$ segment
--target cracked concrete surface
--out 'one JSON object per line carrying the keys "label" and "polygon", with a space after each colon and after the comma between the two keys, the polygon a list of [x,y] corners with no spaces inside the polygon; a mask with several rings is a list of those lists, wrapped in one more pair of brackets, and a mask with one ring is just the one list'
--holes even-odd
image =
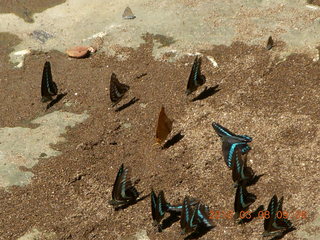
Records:
{"label": "cracked concrete surface", "polygon": [[[91,0],[89,9],[86,0],[69,0],[62,4],[48,9],[41,13],[34,14],[35,23],[28,23],[14,14],[0,14],[0,32],[12,32],[22,39],[21,43],[15,47],[15,52],[27,49],[47,51],[54,49],[64,52],[68,47],[81,44],[91,44],[94,38],[99,36],[104,38],[104,45],[102,50],[109,54],[113,54],[117,46],[138,47],[143,41],[140,36],[147,32],[174,39],[173,44],[161,48],[156,44],[154,54],[157,58],[166,52],[174,51],[177,56],[202,49],[207,49],[214,45],[229,45],[235,41],[242,41],[248,44],[256,44],[265,45],[268,37],[272,35],[278,45],[283,47],[274,50],[285,56],[291,53],[308,53],[316,60],[320,57],[316,48],[320,43],[320,7],[308,4],[305,0],[244,0],[240,1],[234,0],[230,1],[208,0],[196,2],[186,0],[173,2],[169,1],[153,2],[155,1],[126,0],[106,2],[102,0]],[[122,20],[122,12],[129,5],[137,18],[132,20]],[[43,31],[53,36],[44,42],[34,37],[33,31]],[[12,53],[10,56],[12,61],[18,63],[20,59]]]}
{"label": "cracked concrete surface", "polygon": [[65,141],[65,138],[60,136],[66,132],[66,127],[72,127],[88,118],[88,114],[75,114],[66,112],[56,111],[57,112],[50,113],[31,121],[31,124],[37,124],[37,128],[32,128],[16,127],[12,128],[6,127],[0,129],[0,187],[6,187],[14,185],[24,185],[29,183],[33,175],[32,173],[25,169],[31,168],[41,159],[59,155],[61,152],[52,149],[50,145]]}

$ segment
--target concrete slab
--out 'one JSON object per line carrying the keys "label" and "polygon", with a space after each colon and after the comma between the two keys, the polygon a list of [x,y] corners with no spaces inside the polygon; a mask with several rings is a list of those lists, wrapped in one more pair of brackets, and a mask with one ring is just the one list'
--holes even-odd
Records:
{"label": "concrete slab", "polygon": [[[33,120],[31,123],[39,125],[35,128],[30,128],[16,127],[12,128],[6,127],[0,129],[0,187],[6,187],[14,185],[24,185],[29,183],[33,175],[33,174],[25,169],[31,168],[38,163],[39,159],[43,159],[58,155],[61,153],[51,148],[51,144],[55,144],[59,142],[64,142],[65,138],[60,136],[66,132],[66,127],[73,127],[78,123],[82,122],[89,117],[86,113],[80,114],[75,114],[66,112],[56,111]],[[24,166],[24,170],[20,169]]]}
{"label": "concrete slab", "polygon": [[[114,54],[116,46],[136,47],[143,42],[142,35],[148,32],[172,40],[169,44],[164,46],[160,43],[156,43],[154,50],[154,56],[159,57],[166,52],[175,51],[178,56],[201,49],[207,49],[214,45],[229,45],[234,41],[242,41],[248,44],[258,44],[265,45],[268,37],[272,35],[278,45],[283,42],[287,43],[281,51],[281,55],[287,55],[294,52],[311,54],[316,61],[319,57],[316,47],[320,45],[320,8],[314,5],[307,4],[305,0],[253,0],[231,1],[207,0],[196,2],[186,0],[177,2],[167,1],[156,2],[136,0],[132,1],[126,0],[115,1],[91,0],[89,8],[87,0],[69,0],[64,3],[34,15],[34,23],[28,23],[14,14],[0,14],[0,32],[10,32],[15,34],[23,41],[14,48],[18,51],[29,49],[47,51],[54,49],[64,52],[70,46],[82,44],[91,44],[95,37],[104,37],[103,50],[110,54]],[[129,5],[136,17],[130,21],[122,18],[123,11]],[[42,32],[51,38],[38,38],[34,36]],[[19,63],[18,57],[12,53],[10,57],[13,62]]]}

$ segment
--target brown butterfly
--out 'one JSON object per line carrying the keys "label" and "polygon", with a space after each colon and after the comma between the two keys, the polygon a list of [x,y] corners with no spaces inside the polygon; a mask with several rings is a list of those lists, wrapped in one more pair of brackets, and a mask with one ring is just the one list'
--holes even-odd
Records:
{"label": "brown butterfly", "polygon": [[117,78],[115,73],[112,73],[110,83],[110,97],[111,101],[115,104],[119,102],[127,91],[128,91],[130,87],[127,85],[120,83],[118,79]]}
{"label": "brown butterfly", "polygon": [[268,39],[266,49],[269,50],[274,46],[274,43],[272,38],[271,35]]}
{"label": "brown butterfly", "polygon": [[160,144],[165,140],[171,131],[172,129],[172,125],[173,121],[166,116],[164,108],[162,105],[161,111],[160,111],[157,125],[156,134],[156,141]]}

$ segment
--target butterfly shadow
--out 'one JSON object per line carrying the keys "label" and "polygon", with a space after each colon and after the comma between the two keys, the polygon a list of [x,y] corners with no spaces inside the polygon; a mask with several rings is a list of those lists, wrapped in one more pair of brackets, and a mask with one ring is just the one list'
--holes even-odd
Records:
{"label": "butterfly shadow", "polygon": [[239,182],[238,182],[233,185],[235,189],[236,188],[239,187],[237,186],[242,184],[245,185],[247,187],[255,185],[264,174],[259,174],[261,175],[254,175],[254,177],[252,179]]}
{"label": "butterfly shadow", "polygon": [[290,227],[292,228],[289,228],[286,230],[282,232],[277,233],[276,236],[275,236],[269,240],[277,240],[281,239],[287,234],[297,229],[294,227]]}
{"label": "butterfly shadow", "polygon": [[115,207],[114,211],[115,210],[116,211],[123,210],[141,201],[150,196],[150,193],[146,195],[142,197],[141,197],[138,199],[134,201],[130,202],[127,203],[120,206]]}
{"label": "butterfly shadow", "polygon": [[215,226],[209,228],[202,225],[200,225],[196,230],[196,231],[192,233],[185,238],[183,239],[185,240],[194,239],[198,239],[205,235],[208,232],[214,228]]}
{"label": "butterfly shadow", "polygon": [[63,97],[67,95],[67,93],[60,93],[62,94],[58,94],[56,98],[52,100],[48,105],[47,103],[46,110],[47,110],[56,104],[61,100],[62,100]]}
{"label": "butterfly shadow", "polygon": [[115,110],[115,112],[119,112],[127,108],[132,105],[138,101],[139,101],[139,98],[135,98],[135,97],[133,98],[128,102],[119,107]]}
{"label": "butterfly shadow", "polygon": [[213,95],[221,90],[222,89],[216,89],[220,86],[218,85],[217,85],[213,87],[205,87],[205,88],[199,95],[192,99],[192,102],[200,100],[203,100]]}
{"label": "butterfly shadow", "polygon": [[253,219],[259,217],[259,212],[263,211],[264,209],[264,205],[260,205],[255,211],[250,214],[250,218],[247,218],[245,217],[237,222],[239,224],[243,224],[251,222]]}
{"label": "butterfly shadow", "polygon": [[183,139],[184,135],[181,134],[181,132],[179,132],[170,139],[167,141],[166,142],[162,148],[163,149],[167,149],[177,143],[182,139]]}
{"label": "butterfly shadow", "polygon": [[180,220],[179,213],[170,213],[170,216],[163,220],[161,226],[161,230],[163,230],[170,227],[176,222]]}
{"label": "butterfly shadow", "polygon": [[264,174],[259,174],[261,175],[256,175],[251,179],[244,184],[247,186],[252,186],[256,184],[263,175],[264,177]]}

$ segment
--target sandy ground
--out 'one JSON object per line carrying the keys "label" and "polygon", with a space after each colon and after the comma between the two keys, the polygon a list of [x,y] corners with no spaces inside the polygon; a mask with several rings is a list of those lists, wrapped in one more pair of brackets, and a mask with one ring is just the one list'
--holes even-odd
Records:
{"label": "sandy ground", "polygon": [[[221,156],[221,143],[211,127],[213,121],[218,122],[235,132],[253,137],[252,150],[248,155],[249,163],[256,173],[263,175],[255,185],[247,189],[258,197],[249,210],[254,210],[260,205],[266,206],[273,195],[284,196],[284,209],[292,214],[290,218],[297,230],[286,235],[283,239],[319,239],[320,225],[319,188],[320,152],[319,147],[320,124],[319,120],[320,86],[319,46],[320,12],[317,1],[289,1],[232,1],[227,4],[221,1],[184,1],[155,3],[138,1],[130,2],[130,6],[137,18],[129,21],[121,19],[122,12],[129,2],[121,1],[104,4],[100,1],[92,1],[93,8],[84,8],[84,1],[54,2],[41,5],[38,0],[24,6],[7,0],[1,9],[0,44],[0,167],[0,239],[181,239],[179,221],[158,234],[152,225],[149,197],[122,211],[115,212],[109,204],[114,179],[121,162],[130,167],[132,176],[141,179],[137,187],[144,197],[151,189],[164,190],[168,202],[179,203],[187,195],[197,198],[215,211],[232,211],[235,191],[230,174]],[[263,221],[258,219],[242,226],[222,217],[214,220],[216,227],[199,239],[262,239]],[[48,110],[40,100],[40,85],[44,61],[51,61],[53,77],[61,93],[67,93],[63,99]],[[154,145],[157,116],[163,104],[174,123],[171,137],[180,132],[184,137],[166,150]],[[116,113],[109,100],[109,81],[112,72],[116,73],[120,81],[129,85],[130,89],[120,106],[135,96],[139,101],[122,111]],[[207,79],[207,83],[189,98],[184,93],[195,53],[201,54],[203,59],[203,72]],[[98,45],[99,51],[87,59],[70,59],[63,53],[66,48],[76,44]],[[204,90],[205,86],[220,89],[215,94],[198,101],[190,101]],[[266,38],[273,36],[276,45],[269,51],[265,50]],[[308,217],[302,220],[296,214],[303,209]],[[71,9],[80,9],[77,14]]]}

